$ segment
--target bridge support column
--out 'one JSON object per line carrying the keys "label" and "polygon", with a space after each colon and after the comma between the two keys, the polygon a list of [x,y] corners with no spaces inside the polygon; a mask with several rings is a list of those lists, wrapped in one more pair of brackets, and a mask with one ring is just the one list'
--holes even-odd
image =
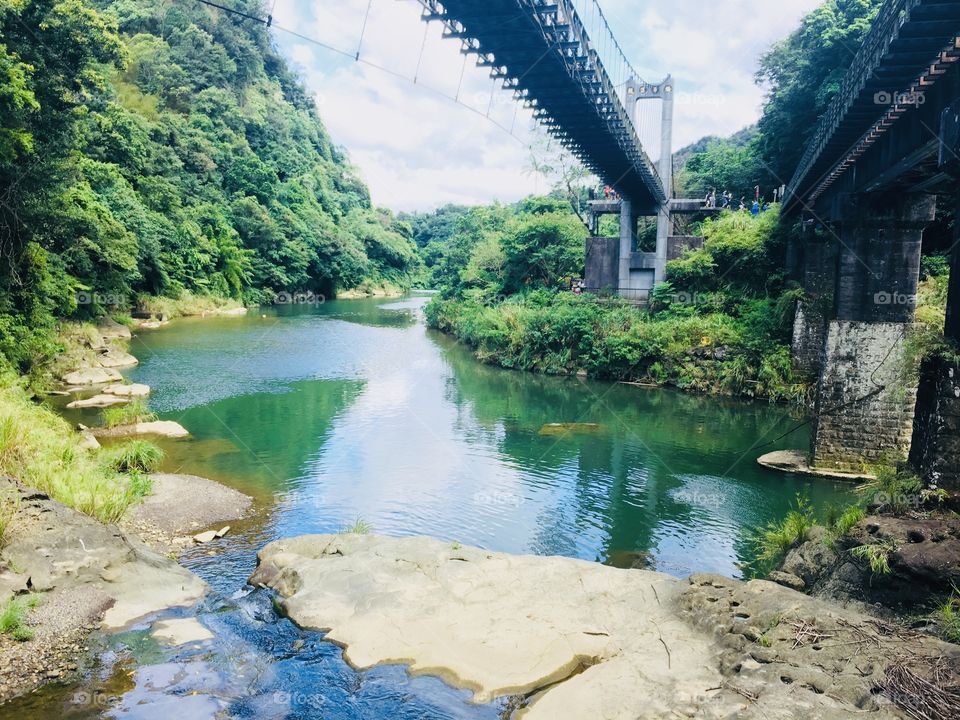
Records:
{"label": "bridge support column", "polygon": [[851,196],[841,212],[839,257],[835,295],[835,319],[828,322],[816,399],[817,416],[812,439],[812,463],[818,467],[854,470],[906,452],[910,444],[917,388],[904,366],[903,352],[907,326],[912,323],[916,302],[922,231],[935,215],[936,197],[924,195],[874,195]]}
{"label": "bridge support column", "polygon": [[[935,357],[925,360],[920,370],[920,377],[910,456],[911,464],[928,483],[955,491],[960,491],[960,364],[948,357]],[[960,243],[960,224],[956,224],[953,251],[951,261],[945,330],[945,336],[956,347],[960,347]]]}
{"label": "bridge support column", "polygon": [[831,230],[805,223],[802,241],[795,250],[796,275],[806,296],[797,304],[792,337],[792,348],[794,363],[807,377],[819,377],[827,328],[833,311],[834,301],[833,293],[836,282],[838,244]]}
{"label": "bridge support column", "polygon": [[619,277],[618,286],[621,292],[631,288],[631,265],[634,242],[636,234],[637,216],[633,209],[631,201],[624,197],[620,202],[620,237],[619,260]]}
{"label": "bridge support column", "polygon": [[668,261],[669,247],[669,240],[672,233],[672,220],[669,201],[658,210],[656,244],[654,266],[654,285],[666,281],[666,266]]}

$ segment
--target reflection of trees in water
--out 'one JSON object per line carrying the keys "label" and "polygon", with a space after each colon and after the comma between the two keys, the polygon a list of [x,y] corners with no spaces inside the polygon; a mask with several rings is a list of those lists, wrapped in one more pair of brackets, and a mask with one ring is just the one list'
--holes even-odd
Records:
{"label": "reflection of trees in water", "polygon": [[384,327],[403,328],[415,325],[418,321],[418,310],[416,306],[404,307],[408,303],[381,297],[377,298],[357,299],[338,301],[325,299],[321,302],[300,301],[299,296],[291,296],[289,304],[279,304],[272,307],[271,311],[278,317],[288,318],[321,316],[373,327]]}
{"label": "reflection of trees in water", "polygon": [[[326,441],[334,418],[354,401],[363,387],[364,382],[351,380],[309,380],[278,387],[276,392],[233,396],[176,414],[190,430],[194,440],[170,446],[172,453],[181,454],[184,471],[228,481],[231,486],[259,494],[283,490],[292,479],[302,476],[307,465],[318,453]],[[211,452],[199,454],[194,452],[205,447]]]}
{"label": "reflection of trees in water", "polygon": [[[599,548],[597,555],[601,561],[620,550],[651,550],[665,521],[704,535],[706,525],[725,534],[740,562],[752,558],[751,530],[784,513],[797,492],[807,492],[822,506],[839,495],[835,485],[779,476],[755,466],[755,457],[774,448],[804,447],[809,433],[806,427],[761,451],[760,446],[796,425],[803,418],[794,408],[720,397],[688,395],[673,391],[554,378],[507,371],[477,363],[468,351],[440,340],[453,375],[446,389],[447,399],[459,409],[461,426],[487,429],[486,438],[525,472],[527,484],[570,485],[555,495],[567,501],[548,505],[540,513],[532,550],[582,555],[586,546]],[[600,423],[602,431],[558,436],[537,434],[545,423]]]}

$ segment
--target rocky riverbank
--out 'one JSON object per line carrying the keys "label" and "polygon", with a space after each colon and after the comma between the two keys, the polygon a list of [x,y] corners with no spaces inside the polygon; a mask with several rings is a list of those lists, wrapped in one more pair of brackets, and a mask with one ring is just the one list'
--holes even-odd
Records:
{"label": "rocky riverbank", "polygon": [[643,570],[623,570],[566,558],[505,555],[425,538],[392,539],[360,535],[306,536],[273,542],[262,549],[251,583],[278,590],[282,609],[300,626],[326,631],[328,639],[345,647],[344,657],[359,669],[398,661],[417,674],[432,674],[473,692],[475,702],[512,695],[515,720],[564,719],[607,720],[644,717],[845,718],[869,713],[878,718],[903,718],[919,707],[935,709],[927,717],[955,717],[960,705],[960,648],[766,581],[741,582],[713,575],[695,575],[686,580]]}
{"label": "rocky riverbank", "polygon": [[12,597],[31,598],[37,605],[24,616],[23,625],[32,638],[24,641],[0,635],[0,702],[43,683],[66,678],[83,664],[88,635],[98,627],[117,629],[132,621],[169,607],[192,605],[204,595],[205,583],[171,559],[151,551],[137,538],[65,506],[36,491],[7,478],[0,479],[0,489],[16,509],[7,522],[0,559],[3,569],[2,592],[4,604]]}
{"label": "rocky riverbank", "polygon": [[[771,578],[824,599],[870,606],[873,613],[921,622],[920,616],[960,586],[960,517],[953,513],[932,514],[906,513],[901,515],[868,515],[840,537],[830,538],[825,528],[815,527],[802,543],[788,552],[778,571]],[[873,568],[870,562],[870,556],[876,557]],[[859,547],[872,549],[858,552]]]}
{"label": "rocky riverbank", "polygon": [[23,618],[23,626],[31,637],[21,641],[7,634],[0,635],[0,703],[48,682],[69,680],[92,661],[90,635],[100,630],[114,631],[167,608],[191,606],[201,599],[207,590],[204,582],[170,558],[189,544],[200,530],[249,515],[252,498],[208,480],[188,475],[152,475],[153,491],[116,526],[101,523],[9,478],[0,478],[0,491],[16,510],[7,521],[0,557],[0,603],[4,604],[16,596],[20,601],[35,600]]}
{"label": "rocky riverbank", "polygon": [[[97,632],[116,630],[170,608],[194,605],[206,592],[206,583],[171,559],[186,546],[226,534],[226,523],[250,515],[252,498],[218,483],[189,475],[155,474],[149,476],[150,492],[127,511],[117,524],[105,524],[11,478],[0,477],[0,605],[6,618],[0,634],[0,703],[46,683],[70,681],[92,662]],[[110,364],[125,355],[129,329],[110,321],[100,321],[95,333],[81,332],[82,342],[71,341],[61,374],[69,393],[92,389],[122,402],[149,394],[147,386],[115,384],[121,378]],[[147,434],[188,435],[178,424],[157,422],[106,429],[81,429],[81,438],[70,449],[81,454],[100,451],[93,433],[109,436]],[[182,627],[188,620],[158,622],[157,635],[175,643],[197,628]]]}

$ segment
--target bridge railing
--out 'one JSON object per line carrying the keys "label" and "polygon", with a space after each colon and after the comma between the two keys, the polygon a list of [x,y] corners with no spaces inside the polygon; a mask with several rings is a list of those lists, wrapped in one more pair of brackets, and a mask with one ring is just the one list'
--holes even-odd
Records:
{"label": "bridge railing", "polygon": [[631,64],[615,36],[605,15],[596,0],[567,0],[575,11],[588,35],[591,45],[617,92],[622,94],[630,78],[640,81],[642,77]]}
{"label": "bridge railing", "polygon": [[[605,112],[610,130],[618,136],[618,143],[631,162],[647,179],[651,186],[659,188],[662,196],[666,197],[660,178],[643,147],[631,114],[624,105],[623,96],[627,82],[631,80],[642,82],[641,77],[626,57],[597,1],[593,0],[558,0],[557,4],[560,11],[570,25],[571,31],[592,65],[592,71],[602,90],[601,101],[607,103],[610,109]],[[579,75],[584,92],[587,96],[591,95],[587,76]],[[575,65],[579,58],[576,53],[570,60]],[[591,25],[596,35],[590,34]],[[577,73],[575,66],[572,72]]]}
{"label": "bridge railing", "polygon": [[[861,48],[854,58],[831,105],[821,119],[815,136],[808,146],[789,185],[791,197],[802,189],[800,185],[818,160],[849,109],[857,100],[862,90],[894,40],[903,21],[922,0],[888,0],[880,10]],[[800,198],[790,197],[792,203]],[[878,107],[878,116],[884,108]],[[890,88],[895,92],[901,88]]]}

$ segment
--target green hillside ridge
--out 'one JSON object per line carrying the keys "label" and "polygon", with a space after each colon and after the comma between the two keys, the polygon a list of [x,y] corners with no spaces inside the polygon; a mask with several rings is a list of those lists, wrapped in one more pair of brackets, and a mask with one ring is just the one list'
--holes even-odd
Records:
{"label": "green hillside ridge", "polygon": [[[276,293],[310,292],[331,296],[339,289],[368,285],[408,286],[420,265],[408,225],[372,206],[367,188],[325,130],[310,95],[273,46],[266,27],[193,3],[157,3],[150,0],[0,0],[0,233],[4,261],[0,266],[0,352],[22,372],[53,352],[49,341],[57,318],[85,318],[111,311],[126,312],[144,295],[179,297],[186,292],[232,298],[249,303],[271,301]],[[259,0],[237,0],[233,6],[251,14],[263,13]]]}

